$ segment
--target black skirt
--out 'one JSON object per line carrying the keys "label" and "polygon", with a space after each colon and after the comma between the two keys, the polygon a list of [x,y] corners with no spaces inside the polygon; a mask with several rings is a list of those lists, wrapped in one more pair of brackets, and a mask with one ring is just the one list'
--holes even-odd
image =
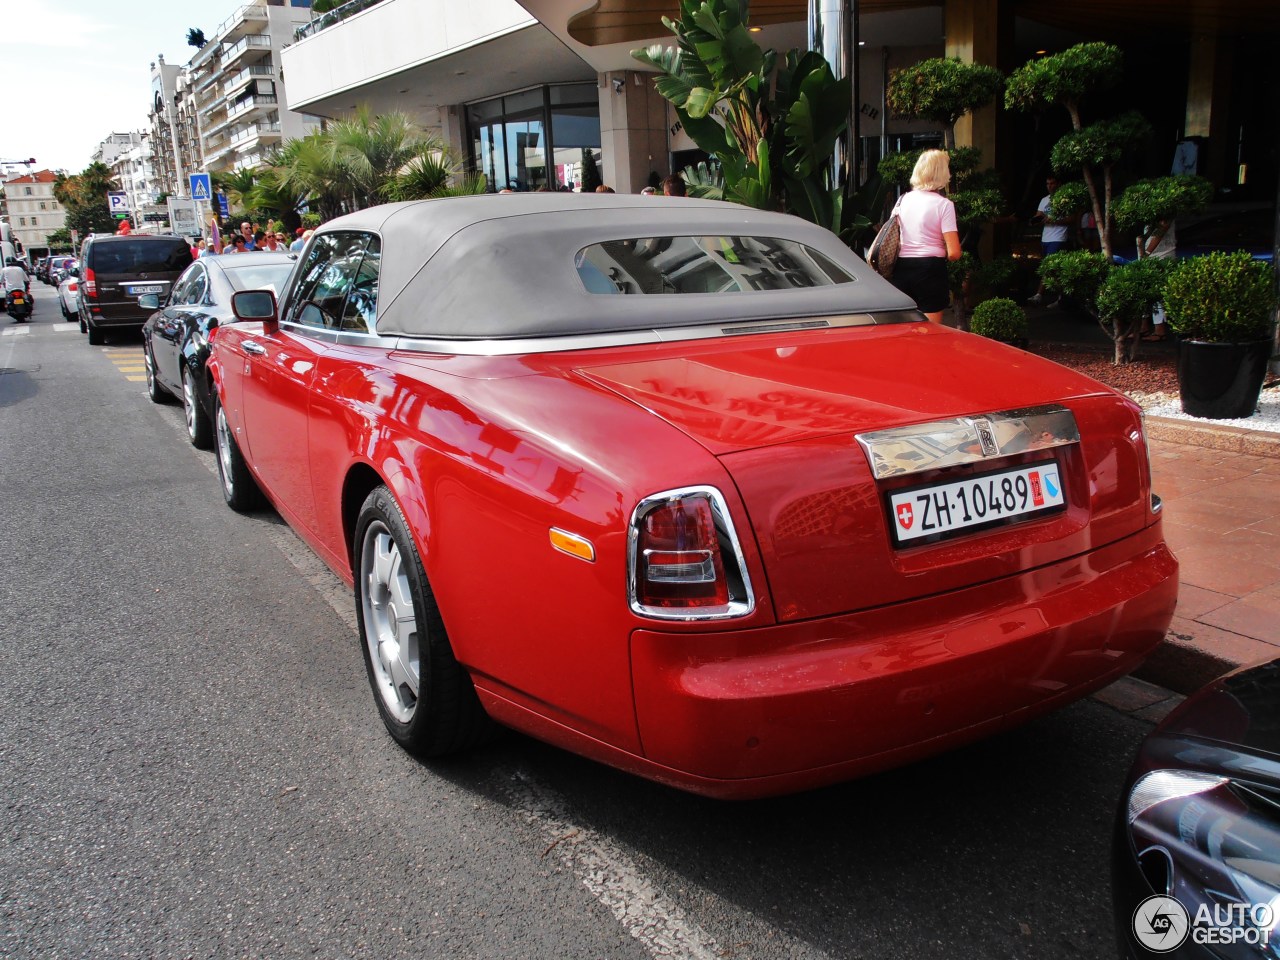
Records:
{"label": "black skirt", "polygon": [[946,259],[942,257],[903,258],[899,256],[894,267],[892,283],[899,289],[915,300],[920,310],[925,313],[936,313],[945,310],[950,301]]}

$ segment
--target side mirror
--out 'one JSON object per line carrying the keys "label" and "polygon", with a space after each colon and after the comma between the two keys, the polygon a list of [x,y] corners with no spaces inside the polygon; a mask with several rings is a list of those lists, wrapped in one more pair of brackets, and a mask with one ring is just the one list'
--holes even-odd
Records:
{"label": "side mirror", "polygon": [[141,308],[149,310],[155,310],[160,309],[160,300],[158,294],[146,294],[139,297],[138,303]]}
{"label": "side mirror", "polygon": [[270,290],[239,291],[232,295],[231,304],[233,314],[239,320],[252,321],[256,320],[264,322],[264,331],[273,332],[278,326],[277,306],[275,296]]}

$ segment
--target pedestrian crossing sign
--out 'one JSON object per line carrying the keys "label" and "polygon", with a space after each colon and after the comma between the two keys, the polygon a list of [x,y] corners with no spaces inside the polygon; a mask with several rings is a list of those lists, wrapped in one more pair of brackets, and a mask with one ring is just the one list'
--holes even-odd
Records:
{"label": "pedestrian crossing sign", "polygon": [[212,194],[210,177],[208,173],[198,173],[189,175],[191,197],[193,200],[204,201],[208,201]]}

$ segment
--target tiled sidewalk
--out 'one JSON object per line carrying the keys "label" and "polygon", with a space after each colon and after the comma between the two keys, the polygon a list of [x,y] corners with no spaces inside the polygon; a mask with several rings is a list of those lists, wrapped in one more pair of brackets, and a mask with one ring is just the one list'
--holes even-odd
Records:
{"label": "tiled sidewalk", "polygon": [[1164,533],[1181,566],[1181,587],[1178,607],[1165,648],[1138,674],[1184,694],[1234,666],[1280,656],[1280,458],[1227,451],[1154,438],[1151,443],[1155,490],[1165,503]]}

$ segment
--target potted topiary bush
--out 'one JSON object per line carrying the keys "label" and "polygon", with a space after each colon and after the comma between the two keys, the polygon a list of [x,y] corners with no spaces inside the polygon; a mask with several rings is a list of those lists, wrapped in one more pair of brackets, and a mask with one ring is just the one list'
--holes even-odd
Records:
{"label": "potted topiary bush", "polygon": [[1178,376],[1183,412],[1193,416],[1218,419],[1245,418],[1255,413],[1270,354],[1276,303],[1271,268],[1243,251],[1215,253],[1182,261],[1165,282],[1163,299],[1170,327],[1178,336]]}
{"label": "potted topiary bush", "polygon": [[1028,329],[1025,311],[1011,299],[1003,298],[994,298],[981,303],[975,308],[970,321],[970,332],[998,341],[1021,347],[1026,347]]}

